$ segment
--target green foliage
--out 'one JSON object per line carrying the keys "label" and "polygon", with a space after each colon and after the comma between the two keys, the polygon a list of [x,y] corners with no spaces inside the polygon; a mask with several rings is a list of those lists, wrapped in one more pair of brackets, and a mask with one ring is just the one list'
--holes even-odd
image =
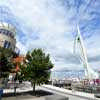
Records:
{"label": "green foliage", "polygon": [[14,52],[10,49],[5,48],[1,47],[0,48],[0,57],[3,53],[6,57],[13,57],[14,56]]}
{"label": "green foliage", "polygon": [[23,75],[23,80],[27,80],[31,81],[32,85],[36,84],[39,85],[44,83],[47,82],[50,77],[50,69],[53,68],[53,65],[51,61],[50,60],[50,55],[48,54],[46,55],[43,51],[42,49],[35,49],[31,52],[27,52],[26,57],[26,59],[23,65],[20,66],[21,74],[22,77]]}
{"label": "green foliage", "polygon": [[13,54],[12,56],[12,51],[8,49],[2,48],[0,46],[0,77],[7,77],[8,76],[11,69],[13,65],[12,60]]}

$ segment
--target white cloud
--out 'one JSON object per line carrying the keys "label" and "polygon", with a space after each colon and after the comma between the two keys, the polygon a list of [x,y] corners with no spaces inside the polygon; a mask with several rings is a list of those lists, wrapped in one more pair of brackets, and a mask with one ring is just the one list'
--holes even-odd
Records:
{"label": "white cloud", "polygon": [[[77,12],[74,6],[70,5],[70,8],[68,8],[63,5],[62,5],[60,0],[8,0],[4,0],[0,5],[5,5],[9,7],[18,20],[21,26],[18,27],[22,30],[24,35],[22,38],[21,33],[17,35],[17,46],[20,48],[21,52],[26,53],[26,51],[31,49],[34,48],[44,48],[47,53],[48,51],[51,55],[51,58],[53,61],[55,65],[55,69],[66,68],[71,69],[69,68],[75,69],[77,65],[77,69],[81,69],[82,67],[80,63],[80,66],[78,62],[76,65],[77,60],[73,55],[72,57],[73,45],[73,37],[72,33],[74,33],[76,29],[75,29],[77,18],[78,17]],[[82,13],[80,16],[80,20],[89,20],[87,19],[91,16],[90,15],[88,12],[83,15]],[[94,51],[94,48],[92,47],[93,52],[95,52],[95,53],[94,56],[97,52]],[[72,2],[70,1],[69,0],[70,4],[73,4],[73,0],[72,1]],[[84,8],[84,4],[80,6]],[[84,9],[82,8],[81,7],[80,12]],[[87,52],[91,52],[90,50]],[[89,55],[92,53],[88,54]],[[88,49],[88,46],[87,47]]]}

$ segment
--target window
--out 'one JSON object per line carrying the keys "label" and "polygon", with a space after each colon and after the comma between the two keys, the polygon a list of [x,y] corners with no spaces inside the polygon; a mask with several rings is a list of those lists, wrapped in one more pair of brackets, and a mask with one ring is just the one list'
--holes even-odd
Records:
{"label": "window", "polygon": [[11,45],[9,41],[8,43],[8,47],[6,48],[10,48]]}
{"label": "window", "polygon": [[16,47],[15,50],[15,52],[18,56],[20,54],[20,50]]}
{"label": "window", "polygon": [[4,48],[7,48],[8,42],[6,40],[4,43]]}
{"label": "window", "polygon": [[8,30],[4,29],[0,29],[0,33],[3,34],[4,34],[12,38],[14,38],[14,36],[12,32]]}
{"label": "window", "polygon": [[11,43],[5,40],[4,44],[4,48],[10,48],[11,44]]}
{"label": "window", "polygon": [[0,33],[2,33],[2,30],[0,28]]}

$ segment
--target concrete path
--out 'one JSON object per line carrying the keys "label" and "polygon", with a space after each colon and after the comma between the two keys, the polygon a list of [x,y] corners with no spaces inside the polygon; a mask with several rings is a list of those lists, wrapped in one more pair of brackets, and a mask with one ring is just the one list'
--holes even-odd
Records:
{"label": "concrete path", "polygon": [[94,97],[94,94],[87,93],[75,91],[65,89],[53,86],[49,85],[44,85],[40,88],[43,90],[47,91],[58,94],[64,96],[69,97],[69,100],[100,100],[100,97],[99,99]]}
{"label": "concrete path", "polygon": [[10,97],[2,98],[2,100],[45,100],[45,98],[44,97],[40,97],[28,96],[16,96],[14,97]]}
{"label": "concrete path", "polygon": [[[40,87],[36,87],[37,90],[41,89],[39,90],[44,90],[52,93],[64,96],[69,97],[69,100],[100,100],[100,99],[94,97],[94,94],[87,93],[75,91],[65,89],[57,87],[50,85],[43,85]],[[17,89],[17,93],[24,92],[32,90],[32,86],[31,88],[30,86],[26,88],[22,87],[24,88],[19,88]],[[2,99],[5,100],[25,100],[26,98],[23,99],[22,97],[21,99],[17,97],[18,98],[14,97],[13,98],[11,97],[8,99]],[[40,98],[28,97],[27,100],[44,100],[43,96],[42,98]],[[15,91],[12,89],[6,89],[5,88],[4,93],[12,93]]]}

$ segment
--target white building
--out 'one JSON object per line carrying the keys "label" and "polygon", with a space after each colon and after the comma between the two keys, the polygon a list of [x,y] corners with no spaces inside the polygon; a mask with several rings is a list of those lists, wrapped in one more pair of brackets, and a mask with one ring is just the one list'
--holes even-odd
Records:
{"label": "white building", "polygon": [[16,38],[15,37],[16,33],[16,29],[11,25],[7,23],[2,22],[4,23],[0,22],[0,46],[5,48],[9,48],[13,50],[14,51],[15,51],[16,45]]}

